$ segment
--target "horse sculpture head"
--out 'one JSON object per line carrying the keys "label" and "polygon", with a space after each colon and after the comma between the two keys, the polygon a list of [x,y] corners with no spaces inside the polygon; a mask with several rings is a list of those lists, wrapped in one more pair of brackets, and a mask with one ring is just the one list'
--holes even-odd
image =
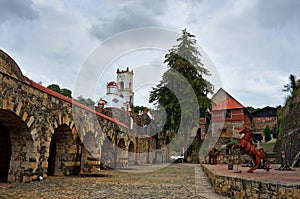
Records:
{"label": "horse sculpture head", "polygon": [[253,137],[252,132],[248,127],[245,127],[242,131],[241,130],[239,134],[244,134],[243,138],[241,139],[251,142],[253,141]]}

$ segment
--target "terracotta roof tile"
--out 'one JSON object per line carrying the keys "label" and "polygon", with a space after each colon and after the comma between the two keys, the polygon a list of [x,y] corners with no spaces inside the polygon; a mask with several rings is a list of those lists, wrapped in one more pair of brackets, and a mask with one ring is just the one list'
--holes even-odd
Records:
{"label": "terracotta roof tile", "polygon": [[232,98],[228,98],[222,102],[211,109],[214,110],[212,111],[219,110],[233,109],[237,109],[241,108],[244,109],[245,107],[241,104]]}

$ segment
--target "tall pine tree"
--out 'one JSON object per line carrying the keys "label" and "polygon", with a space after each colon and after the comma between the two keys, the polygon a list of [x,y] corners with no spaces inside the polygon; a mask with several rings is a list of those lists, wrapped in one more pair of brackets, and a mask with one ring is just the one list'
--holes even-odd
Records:
{"label": "tall pine tree", "polygon": [[[165,63],[167,64],[168,70],[163,74],[162,79],[158,85],[151,91],[150,95],[149,102],[157,105],[159,110],[161,108],[165,109],[167,116],[166,122],[164,126],[164,131],[168,130],[177,131],[182,120],[196,119],[193,113],[196,107],[192,107],[195,103],[198,104],[201,117],[203,117],[207,108],[210,108],[211,104],[210,100],[207,96],[208,94],[213,92],[213,85],[203,77],[206,76],[210,76],[209,72],[201,61],[201,55],[197,48],[195,36],[191,34],[184,29],[181,37],[176,40],[180,43],[177,45],[173,46],[165,56]],[[176,93],[177,90],[181,93]]]}

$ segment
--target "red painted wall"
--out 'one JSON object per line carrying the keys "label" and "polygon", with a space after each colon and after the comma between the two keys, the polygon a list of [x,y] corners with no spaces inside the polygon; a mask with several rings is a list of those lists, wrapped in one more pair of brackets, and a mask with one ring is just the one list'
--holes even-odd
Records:
{"label": "red painted wall", "polygon": [[226,118],[224,117],[226,110],[224,110],[212,111],[212,122],[217,122],[224,121],[225,119],[225,123],[227,121],[243,121],[247,118],[245,118],[245,114],[243,109],[231,109],[233,110],[229,110],[231,114],[231,118]]}

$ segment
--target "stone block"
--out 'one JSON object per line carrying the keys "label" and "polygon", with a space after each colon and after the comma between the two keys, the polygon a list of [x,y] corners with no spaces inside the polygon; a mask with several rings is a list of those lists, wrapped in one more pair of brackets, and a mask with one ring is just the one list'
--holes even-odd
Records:
{"label": "stone block", "polygon": [[75,145],[73,145],[69,147],[68,152],[68,153],[75,154],[77,153],[77,146]]}
{"label": "stone block", "polygon": [[70,171],[68,170],[67,169],[64,173],[65,176],[69,176],[70,175]]}
{"label": "stone block", "polygon": [[88,161],[88,164],[91,165],[100,165],[100,161]]}
{"label": "stone block", "polygon": [[48,168],[48,162],[45,161],[44,163],[43,161],[41,167],[44,168]]}
{"label": "stone block", "polygon": [[294,189],[293,198],[300,198],[300,187],[296,188],[298,189]]}
{"label": "stone block", "polygon": [[23,178],[22,182],[28,183],[32,181],[32,180],[31,176],[23,176]]}
{"label": "stone block", "polygon": [[26,169],[35,169],[37,167],[37,163],[35,162],[22,162],[22,167]]}
{"label": "stone block", "polygon": [[87,171],[88,173],[88,169],[89,168],[86,167],[82,168],[82,172],[86,173]]}
{"label": "stone block", "polygon": [[26,112],[24,112],[22,118],[23,121],[27,121],[26,120],[28,116],[28,113]]}
{"label": "stone block", "polygon": [[8,105],[8,99],[6,98],[7,99],[3,99],[2,104],[2,109],[7,109]]}
{"label": "stone block", "polygon": [[283,188],[282,186],[278,188],[278,196],[281,197],[285,196],[286,194],[284,187]]}
{"label": "stone block", "polygon": [[95,167],[94,167],[90,169],[90,172],[94,173],[98,171],[99,170]]}
{"label": "stone block", "polygon": [[72,154],[77,154],[77,149],[71,148],[69,148],[67,152],[67,153]]}
{"label": "stone block", "polygon": [[10,167],[19,168],[21,164],[21,162],[19,161],[15,161],[11,160],[10,163]]}
{"label": "stone block", "polygon": [[69,161],[71,162],[64,162],[65,166],[67,167],[71,167],[76,165],[76,163],[74,162]]}
{"label": "stone block", "polygon": [[33,175],[32,177],[31,175],[31,180],[34,181],[35,181],[39,178],[38,177],[37,175]]}
{"label": "stone block", "polygon": [[30,127],[34,121],[35,120],[33,116],[32,115],[29,119],[29,121],[27,123],[28,127]]}
{"label": "stone block", "polygon": [[55,170],[55,171],[54,175],[59,176],[63,176],[64,175],[62,171],[60,170]]}
{"label": "stone block", "polygon": [[10,174],[9,173],[7,180],[9,183],[12,183],[16,181],[16,177],[14,175]]}

